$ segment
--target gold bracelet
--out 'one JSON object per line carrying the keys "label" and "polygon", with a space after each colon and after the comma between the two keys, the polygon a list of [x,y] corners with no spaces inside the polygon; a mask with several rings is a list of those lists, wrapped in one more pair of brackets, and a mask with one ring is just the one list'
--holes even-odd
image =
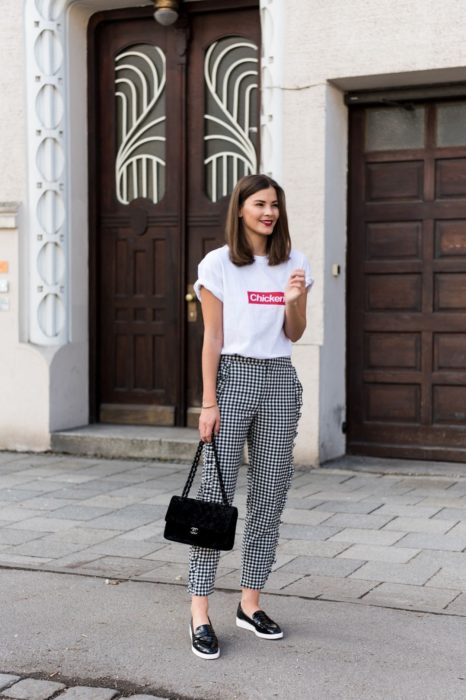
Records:
{"label": "gold bracelet", "polygon": [[206,406],[202,405],[202,409],[208,409],[219,406],[216,403],[211,405]]}

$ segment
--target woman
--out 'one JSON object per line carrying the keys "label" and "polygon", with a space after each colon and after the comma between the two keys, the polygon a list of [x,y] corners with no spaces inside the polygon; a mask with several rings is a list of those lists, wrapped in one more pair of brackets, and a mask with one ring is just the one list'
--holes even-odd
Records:
{"label": "woman", "polygon": [[[283,636],[280,627],[261,610],[259,599],[274,561],[281,517],[293,471],[292,451],[301,404],[301,386],[290,360],[291,344],[301,338],[305,329],[307,292],[312,283],[308,262],[302,254],[292,251],[283,189],[266,175],[252,175],[241,178],[232,194],[226,222],[226,245],[209,253],[200,264],[195,290],[201,302],[204,324],[204,338],[202,355],[203,399],[199,423],[200,438],[208,444],[215,437],[226,491],[231,504],[246,439],[249,451],[247,511],[242,551],[241,601],[238,607],[236,624],[264,639],[277,639]],[[189,591],[192,596],[190,632],[193,653],[205,659],[214,659],[220,656],[218,641],[208,615],[208,596],[212,593],[220,552],[193,546],[190,554]],[[209,501],[222,501],[214,464],[212,445],[205,446],[205,460],[199,498]]]}

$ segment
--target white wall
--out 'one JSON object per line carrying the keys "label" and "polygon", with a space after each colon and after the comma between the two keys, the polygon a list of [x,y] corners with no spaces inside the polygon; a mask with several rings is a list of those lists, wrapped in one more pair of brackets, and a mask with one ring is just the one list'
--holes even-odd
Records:
{"label": "white wall", "polygon": [[[282,87],[284,111],[284,184],[288,198],[294,245],[308,254],[317,280],[310,298],[309,328],[294,353],[295,363],[304,385],[306,406],[296,447],[296,460],[315,464],[344,454],[345,442],[341,429],[345,416],[345,289],[347,153],[347,114],[343,99],[343,90],[440,83],[466,79],[466,43],[463,36],[466,23],[466,4],[461,0],[379,0],[375,2],[358,0],[286,0],[284,81]],[[335,279],[330,272],[334,263],[341,265],[342,273]],[[316,412],[319,416],[309,416],[307,411]]]}
{"label": "white wall", "polygon": [[27,321],[27,301],[25,297],[27,282],[26,245],[27,227],[23,203],[26,198],[26,126],[24,45],[22,29],[23,21],[23,7],[21,2],[10,0],[2,2],[2,20],[0,24],[0,126],[0,152],[1,156],[0,179],[0,260],[9,263],[8,273],[0,274],[0,278],[9,282],[9,292],[0,296],[9,303],[9,310],[0,310],[0,379],[1,383],[0,420],[0,449],[46,449],[49,444],[48,421],[48,369],[46,359],[31,346],[19,341],[24,338]]}

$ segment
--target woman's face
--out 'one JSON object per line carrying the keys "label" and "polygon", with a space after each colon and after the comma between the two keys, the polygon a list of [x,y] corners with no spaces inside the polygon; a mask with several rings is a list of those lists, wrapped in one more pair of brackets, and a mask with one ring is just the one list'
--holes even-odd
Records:
{"label": "woman's face", "polygon": [[245,200],[239,214],[243,221],[244,232],[249,237],[262,236],[271,236],[279,216],[279,210],[277,194],[274,186],[269,188],[260,190],[249,197]]}

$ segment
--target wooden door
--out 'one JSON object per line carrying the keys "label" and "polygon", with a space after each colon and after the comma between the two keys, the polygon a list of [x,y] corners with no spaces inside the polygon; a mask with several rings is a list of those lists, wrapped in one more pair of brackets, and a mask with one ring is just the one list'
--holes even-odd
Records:
{"label": "wooden door", "polygon": [[466,461],[466,101],[354,108],[350,115],[350,183],[348,318],[348,449],[350,453],[398,457]]}
{"label": "wooden door", "polygon": [[195,424],[201,399],[200,360],[202,321],[197,302],[184,300],[196,278],[197,264],[206,252],[223,244],[223,227],[229,193],[240,176],[258,169],[258,130],[259,19],[257,1],[219,2],[186,3],[177,24],[167,28],[155,23],[151,8],[106,12],[94,17],[89,32],[91,214],[91,367],[91,391],[94,405],[93,418],[103,422],[166,425]]}

